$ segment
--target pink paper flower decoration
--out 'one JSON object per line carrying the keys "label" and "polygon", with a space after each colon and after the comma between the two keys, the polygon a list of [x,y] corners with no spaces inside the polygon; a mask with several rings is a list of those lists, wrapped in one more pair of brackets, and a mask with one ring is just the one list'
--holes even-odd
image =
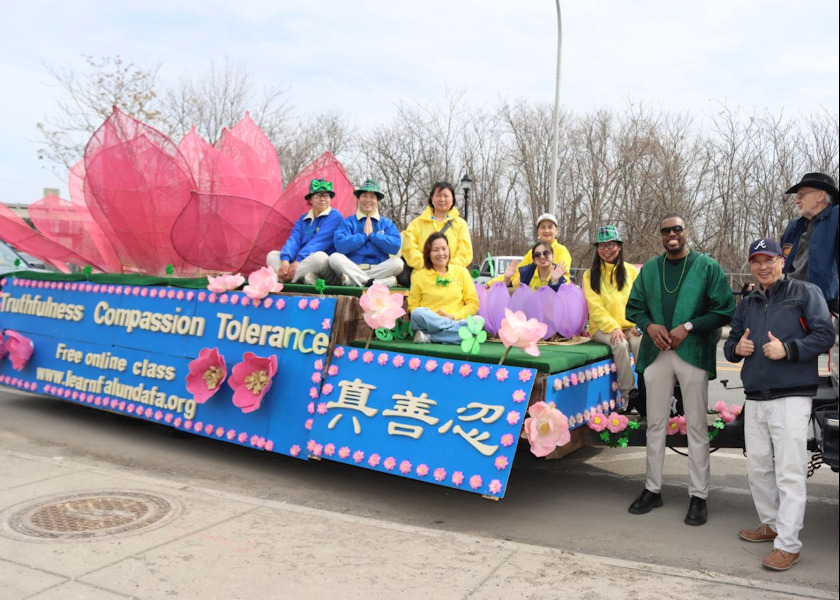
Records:
{"label": "pink paper flower decoration", "polygon": [[260,300],[272,293],[276,293],[282,291],[283,287],[282,283],[278,281],[277,274],[272,267],[265,266],[251,273],[248,277],[248,285],[243,288],[244,293],[251,299]]}
{"label": "pink paper flower decoration", "polygon": [[528,410],[529,417],[525,419],[524,430],[531,447],[531,452],[538,457],[546,456],[555,448],[569,443],[571,439],[568,420],[565,415],[554,406],[541,401],[530,406]]}
{"label": "pink paper flower decoration", "polygon": [[505,317],[502,321],[498,334],[503,344],[508,348],[513,347],[521,348],[525,352],[532,356],[539,356],[540,352],[536,344],[547,333],[547,325],[533,318],[528,319],[522,310],[514,312],[507,308],[505,308]]}
{"label": "pink paper flower decoration", "polygon": [[430,373],[434,371],[437,367],[438,365],[437,361],[431,359],[426,362],[425,366],[425,370]]}
{"label": "pink paper flower decoration", "polygon": [[277,311],[282,310],[284,309],[286,304],[284,299],[280,298],[278,298],[277,300],[276,298],[275,307]]}
{"label": "pink paper flower decoration", "polygon": [[324,447],[323,451],[324,455],[328,456],[329,457],[333,456],[335,453],[335,445],[332,443],[327,443]]}
{"label": "pink paper flower decoration", "polygon": [[429,473],[429,469],[428,465],[424,464],[419,464],[421,465],[418,465],[415,471],[417,475],[421,477],[425,477]]}
{"label": "pink paper flower decoration", "polygon": [[313,426],[314,422],[314,419],[307,419],[304,424],[306,430],[311,430]]}
{"label": "pink paper flower decoration", "polygon": [[509,411],[506,417],[508,424],[513,425],[518,424],[522,415],[517,411]]}
{"label": "pink paper flower decoration", "polygon": [[454,485],[459,486],[463,483],[464,479],[464,475],[461,471],[457,471],[452,474],[451,480]]}
{"label": "pink paper flower decoration", "polygon": [[264,445],[264,449],[269,452],[273,451],[274,445],[274,444],[273,440],[267,440]]}
{"label": "pink paper flower decoration", "polygon": [[302,448],[298,445],[296,444],[291,446],[289,452],[291,456],[296,457],[300,454]]}
{"label": "pink paper flower decoration", "polygon": [[271,298],[265,298],[262,304],[266,309],[270,308],[273,304],[273,299]]}
{"label": "pink paper flower decoration", "polygon": [[420,358],[414,357],[409,360],[409,368],[412,370],[416,370],[420,367],[421,363],[421,362]]}
{"label": "pink paper flower decoration", "polygon": [[[240,432],[240,433],[237,438],[238,441],[243,444],[247,441],[249,436],[248,436],[247,432]],[[298,451],[300,450],[298,447]]]}
{"label": "pink paper flower decoration", "polygon": [[490,371],[489,367],[483,366],[482,366],[478,368],[477,372],[477,376],[481,379],[486,379],[489,375]]}
{"label": "pink paper flower decoration", "polygon": [[251,352],[245,352],[240,363],[233,367],[228,383],[234,391],[233,400],[234,405],[238,407],[245,413],[253,412],[259,408],[264,397],[270,388],[272,380],[277,371],[277,355],[272,355],[268,358],[260,357]]}
{"label": "pink paper flower decoration", "polygon": [[505,381],[508,379],[509,373],[507,369],[505,368],[501,368],[497,370],[496,375],[497,380],[501,382]]}
{"label": "pink paper flower decoration", "polygon": [[494,479],[490,482],[489,487],[489,491],[493,494],[497,494],[501,491],[502,487],[501,483],[498,479]]}
{"label": "pink paper flower decoration", "polygon": [[333,390],[333,385],[330,383],[325,383],[322,387],[322,394],[325,395],[329,395]]}
{"label": "pink paper flower decoration", "polygon": [[399,368],[403,365],[405,360],[403,356],[401,355],[396,355],[392,360],[392,364],[395,368]]}
{"label": "pink paper flower decoration", "polygon": [[389,359],[389,355],[388,354],[383,352],[384,353],[380,353],[377,357],[377,363],[381,366],[383,366],[387,364]]}
{"label": "pink paper flower decoration", "polygon": [[309,391],[309,396],[314,399],[319,397],[319,395],[317,387],[311,387]]}
{"label": "pink paper flower decoration", "polygon": [[396,462],[395,458],[393,457],[387,457],[384,462],[383,465],[386,470],[392,470],[395,468]]}
{"label": "pink paper flower decoration", "polygon": [[436,481],[443,481],[446,477],[447,474],[445,469],[443,468],[436,468],[434,471],[433,476]]}
{"label": "pink paper flower decoration", "polygon": [[519,372],[519,373],[518,377],[520,381],[524,383],[528,381],[532,378],[532,371],[528,369],[524,369]]}
{"label": "pink paper flower decoration", "polygon": [[503,435],[502,434],[501,441],[500,439],[502,446],[508,447],[512,445],[514,441],[514,437],[511,433],[507,433]]}
{"label": "pink paper flower decoration", "polygon": [[595,413],[590,419],[588,424],[589,428],[597,432],[603,431],[607,426],[607,418],[601,413]]}
{"label": "pink paper flower decoration", "polygon": [[348,446],[344,446],[339,449],[338,454],[340,458],[344,459],[348,458],[350,454],[350,450]]}
{"label": "pink paper flower decoration", "polygon": [[482,477],[476,474],[470,477],[469,484],[472,489],[478,489],[482,486],[483,482]]}
{"label": "pink paper flower decoration", "polygon": [[12,365],[13,369],[19,371],[23,370],[34,352],[34,344],[29,338],[16,331],[10,330],[6,330],[7,340],[6,338],[5,347]]}
{"label": "pink paper flower decoration", "polygon": [[329,318],[324,318],[321,325],[323,330],[328,331],[330,330],[331,326],[331,322]]}
{"label": "pink paper flower decoration", "polygon": [[743,408],[742,406],[736,404],[732,404],[730,407],[730,413],[736,417],[740,414]]}
{"label": "pink paper flower decoration", "polygon": [[318,414],[322,415],[326,414],[327,410],[327,406],[325,402],[321,402],[320,404],[319,402],[316,409]]}
{"label": "pink paper flower decoration", "polygon": [[445,362],[442,367],[442,372],[446,375],[450,375],[453,373],[454,369],[454,364],[451,362]]}
{"label": "pink paper flower decoration", "polygon": [[670,418],[669,417],[666,428],[667,435],[673,435],[679,433],[679,420],[677,416],[675,416]]}
{"label": "pink paper flower decoration", "polygon": [[468,364],[462,364],[460,368],[459,369],[459,373],[462,377],[466,377],[470,375],[472,372],[472,367]]}
{"label": "pink paper flower decoration", "polygon": [[193,396],[195,402],[202,404],[215,394],[220,388],[227,376],[227,371],[224,358],[219,352],[217,347],[201,349],[198,357],[188,364],[189,371],[186,377],[186,388]]}
{"label": "pink paper flower decoration", "polygon": [[208,284],[207,289],[214,293],[222,293],[237,289],[245,282],[245,278],[240,274],[232,275],[222,275],[215,277],[208,276]]}
{"label": "pink paper flower decoration", "polygon": [[320,383],[321,379],[321,374],[319,371],[315,371],[310,377],[311,381],[314,383]]}
{"label": "pink paper flower decoration", "polygon": [[503,470],[508,467],[509,462],[506,456],[500,455],[495,459],[494,463],[495,467],[499,470]]}
{"label": "pink paper flower decoration", "polygon": [[687,424],[686,419],[684,415],[679,415],[678,417],[678,421],[679,433],[683,435],[687,435]]}
{"label": "pink paper flower decoration", "polygon": [[315,403],[313,402],[309,402],[307,405],[307,412],[310,414],[314,414],[315,412]]}
{"label": "pink paper flower decoration", "polygon": [[335,365],[330,365],[330,366],[327,371],[328,375],[333,377],[337,375],[339,371],[339,367]]}
{"label": "pink paper flower decoration", "polygon": [[354,361],[357,359],[358,355],[358,350],[354,349],[352,349],[348,352],[347,356],[350,361]]}
{"label": "pink paper flower decoration", "polygon": [[353,454],[353,461],[356,463],[361,463],[364,459],[365,453],[361,450],[356,450]]}
{"label": "pink paper flower decoration", "polygon": [[319,308],[320,304],[320,300],[318,299],[313,299],[309,301],[309,308],[312,310],[316,310]]}
{"label": "pink paper flower decoration", "polygon": [[626,428],[629,421],[627,417],[621,414],[612,412],[607,419],[607,428],[613,433],[617,433],[624,430]]}
{"label": "pink paper flower decoration", "polygon": [[410,461],[406,460],[402,460],[404,461],[401,461],[399,469],[401,473],[406,474],[410,473],[412,469],[412,465]]}
{"label": "pink paper flower decoration", "polygon": [[397,319],[406,314],[403,308],[403,294],[391,293],[388,287],[380,284],[373,284],[359,299],[360,306],[364,312],[363,317],[365,321],[371,329],[383,328],[392,329],[395,325]]}
{"label": "pink paper flower decoration", "polygon": [[343,347],[336,347],[333,352],[333,356],[336,358],[341,358],[345,355],[345,351]]}
{"label": "pink paper flower decoration", "polygon": [[301,298],[298,302],[298,307],[300,310],[304,310],[307,306],[308,302],[305,298]]}
{"label": "pink paper flower decoration", "polygon": [[363,353],[362,359],[365,364],[370,364],[373,360],[374,356],[373,352],[369,351],[367,351]]}
{"label": "pink paper flower decoration", "polygon": [[368,459],[368,463],[371,467],[375,467],[374,468],[378,466],[381,460],[381,458],[379,454],[373,453],[375,454],[370,455]]}
{"label": "pink paper flower decoration", "polygon": [[513,393],[512,397],[514,401],[515,402],[519,403],[523,402],[526,398],[525,392],[522,390],[517,390]]}

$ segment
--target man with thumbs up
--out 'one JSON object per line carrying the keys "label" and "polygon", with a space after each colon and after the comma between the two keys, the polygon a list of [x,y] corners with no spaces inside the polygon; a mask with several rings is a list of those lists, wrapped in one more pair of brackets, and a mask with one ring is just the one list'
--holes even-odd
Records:
{"label": "man with thumbs up", "polygon": [[764,238],[751,243],[749,253],[750,270],[758,283],[758,288],[740,301],[732,318],[730,335],[724,346],[724,354],[731,363],[745,360],[741,372],[746,398],[744,409],[748,480],[760,523],[756,529],[739,530],[739,536],[747,542],[773,542],[775,548],[762,561],[763,566],[772,570],[786,570],[799,561],[802,544],[799,539],[806,505],[807,441],[812,399],[818,387],[818,356],[833,346],[834,328],[821,290],[815,284],[785,278],[782,248],[774,239]]}

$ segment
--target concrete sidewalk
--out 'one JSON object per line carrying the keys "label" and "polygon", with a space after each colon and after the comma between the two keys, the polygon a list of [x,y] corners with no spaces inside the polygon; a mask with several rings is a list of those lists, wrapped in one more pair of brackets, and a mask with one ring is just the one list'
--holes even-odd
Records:
{"label": "concrete sidewalk", "polygon": [[[0,450],[0,597],[6,600],[28,599],[47,600],[85,599],[90,600],[193,598],[208,600],[298,598],[432,599],[611,598],[702,600],[717,598],[834,598],[838,595],[805,588],[571,553],[559,550],[368,519],[200,488],[171,481],[137,476],[106,463],[89,465]],[[85,540],[60,538],[79,534],[80,529],[100,536]],[[89,494],[98,501],[88,504],[67,496]],[[117,524],[129,528],[127,532],[101,535]],[[149,511],[136,508],[148,501]]]}

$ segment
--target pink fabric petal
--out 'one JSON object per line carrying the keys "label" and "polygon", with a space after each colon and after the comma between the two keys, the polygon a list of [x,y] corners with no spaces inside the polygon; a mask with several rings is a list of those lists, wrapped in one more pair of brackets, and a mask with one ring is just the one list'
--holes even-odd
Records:
{"label": "pink fabric petal", "polygon": [[[205,402],[219,390],[227,375],[227,370],[224,358],[219,352],[217,347],[201,349],[198,357],[189,363],[189,372],[186,377],[186,389],[193,394],[193,399],[200,404]],[[218,380],[214,383],[212,378],[208,380],[206,374],[212,366],[219,371]]]}
{"label": "pink fabric petal", "polygon": [[6,344],[8,355],[14,369],[20,372],[26,366],[34,351],[34,344],[29,338],[13,330],[6,330],[7,339]]}
{"label": "pink fabric petal", "polygon": [[[228,383],[234,391],[233,400],[234,405],[238,407],[245,413],[252,412],[260,408],[262,400],[270,388],[272,380],[277,371],[277,358],[275,354],[268,358],[258,356],[250,352],[245,352],[240,363],[233,367],[231,375],[228,379]],[[249,389],[249,377],[260,371],[264,372],[268,379],[267,385],[260,385],[259,390]]]}

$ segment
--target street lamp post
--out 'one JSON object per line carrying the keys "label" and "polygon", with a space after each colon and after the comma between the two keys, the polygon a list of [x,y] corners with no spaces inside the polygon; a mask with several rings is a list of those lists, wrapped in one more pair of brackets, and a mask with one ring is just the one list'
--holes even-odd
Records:
{"label": "street lamp post", "polygon": [[463,217],[466,222],[468,215],[468,202],[469,194],[472,184],[473,180],[469,177],[468,172],[465,172],[460,181],[462,188],[464,196],[464,211]]}
{"label": "street lamp post", "polygon": [[550,186],[549,213],[556,214],[557,185],[558,155],[559,120],[561,64],[562,32],[562,25],[560,4],[560,0],[556,0],[557,24],[558,32],[557,53],[556,74],[555,97],[553,120],[552,155],[552,160],[550,176]]}

